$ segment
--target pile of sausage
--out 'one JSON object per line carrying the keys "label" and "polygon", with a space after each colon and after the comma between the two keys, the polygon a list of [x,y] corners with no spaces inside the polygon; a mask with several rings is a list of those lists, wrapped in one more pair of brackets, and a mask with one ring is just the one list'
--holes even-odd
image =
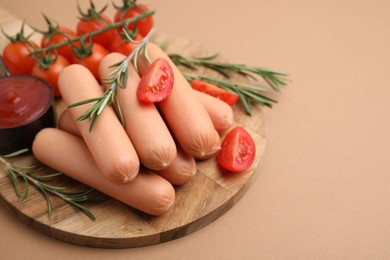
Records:
{"label": "pile of sausage", "polygon": [[[182,185],[189,181],[196,173],[196,160],[209,158],[218,152],[221,144],[220,133],[227,130],[233,122],[233,112],[231,107],[222,101],[202,93],[194,91],[178,69],[164,52],[156,45],[148,43],[148,54],[152,61],[162,57],[169,62],[174,72],[174,86],[168,98],[156,104],[140,102],[136,96],[137,85],[149,63],[142,55],[138,60],[138,73],[130,63],[127,88],[118,90],[118,97],[125,123],[124,128],[112,106],[105,108],[91,131],[89,131],[90,121],[75,121],[78,117],[94,104],[90,104],[69,108],[60,116],[58,128],[47,128],[38,133],[33,144],[33,152],[36,158],[47,165],[126,204],[151,215],[161,215],[173,205],[175,198],[174,185]],[[70,65],[62,71],[59,80],[59,85],[62,96],[67,105],[101,96],[107,85],[100,86],[89,70],[80,65]],[[101,78],[105,78],[113,70],[110,66],[123,60],[126,56],[116,53],[110,53],[101,61],[99,70]]]}

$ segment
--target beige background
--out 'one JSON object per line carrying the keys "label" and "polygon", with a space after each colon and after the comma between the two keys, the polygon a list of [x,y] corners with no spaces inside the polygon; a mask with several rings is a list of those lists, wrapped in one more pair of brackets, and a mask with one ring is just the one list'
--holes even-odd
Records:
{"label": "beige background", "polygon": [[[227,213],[207,227],[183,238],[162,244],[141,248],[118,250],[95,249],[72,245],[43,236],[17,219],[0,203],[0,254],[2,259],[147,259],[390,259],[390,33],[390,2],[386,0],[276,1],[243,0],[239,1],[178,1],[144,1],[158,11],[155,17],[157,32],[191,39],[221,53],[231,61],[274,68],[291,73],[292,82],[278,98],[279,104],[267,111],[268,143],[266,159],[253,185],[241,200]],[[76,25],[76,1],[45,0],[0,0],[0,5],[34,26],[43,26],[42,12],[71,27]],[[101,7],[105,1],[95,0],[96,6]],[[89,2],[80,0],[80,6],[87,6]],[[108,14],[114,14],[111,7]]]}

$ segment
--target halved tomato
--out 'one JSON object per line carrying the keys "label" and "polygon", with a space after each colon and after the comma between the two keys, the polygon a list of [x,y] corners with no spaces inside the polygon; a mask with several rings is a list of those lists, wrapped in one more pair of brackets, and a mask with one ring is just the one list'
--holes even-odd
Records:
{"label": "halved tomato", "polygon": [[218,154],[217,159],[219,165],[223,168],[232,172],[241,172],[246,170],[253,164],[255,156],[256,151],[256,147],[254,141],[250,135],[243,127],[237,126],[228,133],[223,140],[221,145],[221,149]]}
{"label": "halved tomato", "polygon": [[150,65],[142,76],[137,89],[137,96],[139,100],[150,103],[157,102],[161,101],[168,97],[173,87],[174,79],[174,75],[171,67],[169,63],[163,58],[157,59]]}
{"label": "halved tomato", "polygon": [[219,99],[225,102],[230,105],[232,105],[236,103],[239,97],[238,94],[225,90],[217,86],[207,82],[200,80],[192,80],[191,84],[192,88],[204,93],[210,95]]}

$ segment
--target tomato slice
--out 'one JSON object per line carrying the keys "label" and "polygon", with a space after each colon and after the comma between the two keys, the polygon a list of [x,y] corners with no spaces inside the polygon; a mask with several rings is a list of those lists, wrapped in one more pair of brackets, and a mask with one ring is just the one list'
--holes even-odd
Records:
{"label": "tomato slice", "polygon": [[137,96],[139,100],[150,103],[157,102],[161,101],[168,97],[173,87],[174,79],[174,75],[171,67],[169,63],[163,58],[159,58],[154,61],[147,69],[143,75],[139,83],[137,90]]}
{"label": "tomato slice", "polygon": [[252,138],[248,132],[243,128],[238,126],[231,130],[226,136],[223,141],[221,145],[221,149],[218,154],[217,159],[219,165],[223,168],[232,172],[241,172],[246,170],[253,164],[255,156],[256,151],[256,147],[254,142]]}
{"label": "tomato slice", "polygon": [[225,90],[215,85],[199,80],[193,80],[191,83],[192,88],[217,98],[225,102],[230,105],[232,105],[236,103],[239,97],[238,94]]}

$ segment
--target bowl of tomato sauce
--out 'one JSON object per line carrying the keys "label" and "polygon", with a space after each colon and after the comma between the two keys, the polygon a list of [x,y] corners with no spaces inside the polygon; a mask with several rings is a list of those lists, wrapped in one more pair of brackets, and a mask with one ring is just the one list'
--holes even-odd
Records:
{"label": "bowl of tomato sauce", "polygon": [[56,127],[56,115],[54,107],[54,100],[53,91],[48,83],[38,78],[28,75],[20,74],[10,75],[3,61],[0,56],[0,154],[2,155],[14,152],[24,148],[30,149],[36,134],[42,129],[46,127]]}

